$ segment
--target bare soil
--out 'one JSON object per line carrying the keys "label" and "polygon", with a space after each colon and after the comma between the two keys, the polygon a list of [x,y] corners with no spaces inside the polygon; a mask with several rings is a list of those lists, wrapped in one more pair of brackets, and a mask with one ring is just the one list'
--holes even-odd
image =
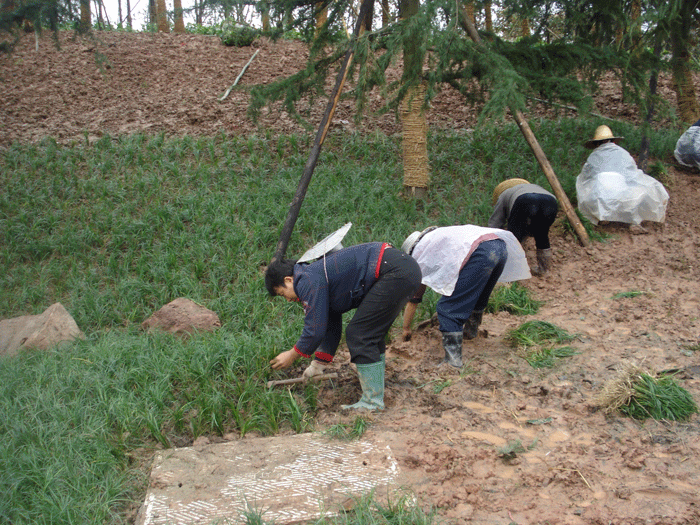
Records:
{"label": "bare soil", "polygon": [[[437,325],[423,326],[408,343],[395,336],[387,351],[386,411],[370,416],[372,424],[364,437],[388,439],[403,471],[422,504],[439,507],[439,515],[454,523],[487,524],[647,525],[700,523],[700,421],[697,415],[686,422],[636,421],[597,409],[591,401],[625,364],[638,363],[652,371],[678,370],[677,381],[700,402],[700,360],[699,280],[700,228],[696,219],[700,192],[700,176],[670,164],[668,182],[670,198],[665,225],[645,224],[647,234],[632,234],[625,225],[607,224],[598,229],[613,235],[610,240],[584,248],[556,221],[552,237],[553,269],[548,276],[523,282],[544,305],[536,316],[486,315],[478,339],[464,343],[465,372],[461,375],[440,365],[442,352]],[[241,84],[267,82],[298,69],[307,55],[302,43],[260,41],[250,48],[226,48],[213,36],[105,33],[92,40],[62,35],[60,51],[45,36],[36,53],[33,38],[25,37],[13,55],[0,57],[0,78],[2,82],[0,147],[50,136],[63,143],[134,132],[205,135],[258,133],[262,126],[281,133],[304,132],[297,123],[273,107],[256,126],[246,117],[247,95],[236,90],[223,102],[217,101],[258,47],[261,51],[242,77]],[[546,320],[577,335],[575,356],[558,360],[553,368],[534,369],[504,342],[507,331],[530,319]],[[339,406],[359,398],[359,388],[344,351],[340,351],[335,366],[341,379],[320,389],[318,428],[354,421]],[[446,89],[434,102],[429,117],[430,126],[465,128],[475,125],[476,108],[465,106],[458,95]],[[622,102],[619,86],[612,82],[602,88],[595,110],[607,116],[638,120],[634,108]],[[393,114],[363,120],[362,127],[392,134],[400,129]],[[352,103],[342,100],[332,125],[354,130]],[[327,102],[321,99],[307,106],[310,122],[317,123]],[[670,102],[675,98],[668,79],[661,78],[661,92]],[[518,441],[524,449],[507,458],[502,453]],[[549,115],[549,108],[534,106],[528,116]],[[644,292],[636,297],[614,298],[615,294],[633,291]],[[95,61],[95,49],[106,59],[100,69]],[[529,256],[534,257],[534,246],[524,243]]]}

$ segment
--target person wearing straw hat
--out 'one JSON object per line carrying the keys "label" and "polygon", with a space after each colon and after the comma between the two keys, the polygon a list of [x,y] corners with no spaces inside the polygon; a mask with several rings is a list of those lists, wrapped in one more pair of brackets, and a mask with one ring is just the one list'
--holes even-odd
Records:
{"label": "person wearing straw hat", "polygon": [[558,211],[558,204],[554,195],[540,186],[519,178],[504,180],[495,187],[492,197],[492,203],[494,210],[488,221],[488,226],[492,228],[503,228],[507,226],[508,231],[512,232],[521,244],[527,236],[531,236],[535,239],[537,267],[531,271],[536,275],[543,275],[549,271],[552,254],[549,237],[549,230],[555,219]]}
{"label": "person wearing straw hat", "polygon": [[629,152],[618,144],[624,137],[614,135],[608,126],[601,125],[596,130],[593,138],[584,143],[585,147],[592,150],[576,179],[576,189],[578,208],[584,216],[594,224],[604,221],[618,222],[629,224],[631,233],[647,233],[641,226],[642,221],[663,222],[669,197],[667,191],[661,183],[638,168],[636,162]]}
{"label": "person wearing straw hat", "polygon": [[698,120],[683,133],[679,138],[674,149],[674,156],[677,162],[683,166],[697,169],[700,168],[700,120]]}
{"label": "person wearing straw hat", "polygon": [[437,303],[436,308],[445,356],[443,362],[457,368],[462,368],[462,340],[476,338],[490,295],[498,281],[507,282],[531,277],[525,254],[520,244],[512,233],[508,231],[471,225],[458,226],[438,227],[433,226],[410,234],[403,243],[402,250],[417,260],[422,276],[421,285],[406,306],[403,321],[403,340],[409,340],[411,336],[411,323],[427,287],[442,295]]}
{"label": "person wearing straw hat", "polygon": [[385,242],[373,242],[330,251],[315,260],[299,260],[283,259],[271,262],[265,273],[265,285],[270,296],[281,296],[290,301],[302,303],[305,313],[304,327],[300,337],[292,348],[277,355],[270,363],[275,370],[290,367],[298,357],[314,358],[303,374],[305,379],[322,374],[325,366],[333,360],[342,335],[342,314],[354,309],[356,313],[346,327],[346,341],[352,362],[356,367],[362,390],[362,397],[356,404],[342,406],[343,409],[384,409],[385,338],[393,322],[420,284],[421,275],[417,261]]}

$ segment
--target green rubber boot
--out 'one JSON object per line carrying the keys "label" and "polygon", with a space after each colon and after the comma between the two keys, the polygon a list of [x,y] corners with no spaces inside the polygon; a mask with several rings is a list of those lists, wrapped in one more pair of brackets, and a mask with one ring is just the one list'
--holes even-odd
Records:
{"label": "green rubber boot", "polygon": [[384,410],[384,387],[385,365],[384,359],[378,362],[369,364],[357,364],[356,367],[362,390],[362,397],[357,403],[350,405],[342,405],[341,409],[351,409]]}

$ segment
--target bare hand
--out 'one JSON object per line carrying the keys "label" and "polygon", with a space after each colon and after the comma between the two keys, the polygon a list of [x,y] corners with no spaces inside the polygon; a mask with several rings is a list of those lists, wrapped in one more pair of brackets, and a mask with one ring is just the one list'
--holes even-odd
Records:
{"label": "bare hand", "polygon": [[272,360],[270,362],[274,370],[282,369],[287,368],[292,365],[299,355],[297,353],[294,349],[289,350],[279,354]]}

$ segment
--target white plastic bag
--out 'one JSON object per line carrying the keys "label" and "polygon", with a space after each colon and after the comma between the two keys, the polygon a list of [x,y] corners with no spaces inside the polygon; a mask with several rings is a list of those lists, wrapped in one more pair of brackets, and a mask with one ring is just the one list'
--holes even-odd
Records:
{"label": "white plastic bag", "polygon": [[660,182],[638,169],[634,160],[626,150],[612,143],[606,143],[595,149],[588,158],[576,180],[578,207],[582,214],[595,225],[600,221],[612,221],[639,225],[643,221],[663,222],[669,197],[667,191]]}
{"label": "white plastic bag", "polygon": [[682,134],[678,140],[675,147],[674,154],[675,159],[682,165],[690,167],[700,168],[700,125],[696,123]]}

